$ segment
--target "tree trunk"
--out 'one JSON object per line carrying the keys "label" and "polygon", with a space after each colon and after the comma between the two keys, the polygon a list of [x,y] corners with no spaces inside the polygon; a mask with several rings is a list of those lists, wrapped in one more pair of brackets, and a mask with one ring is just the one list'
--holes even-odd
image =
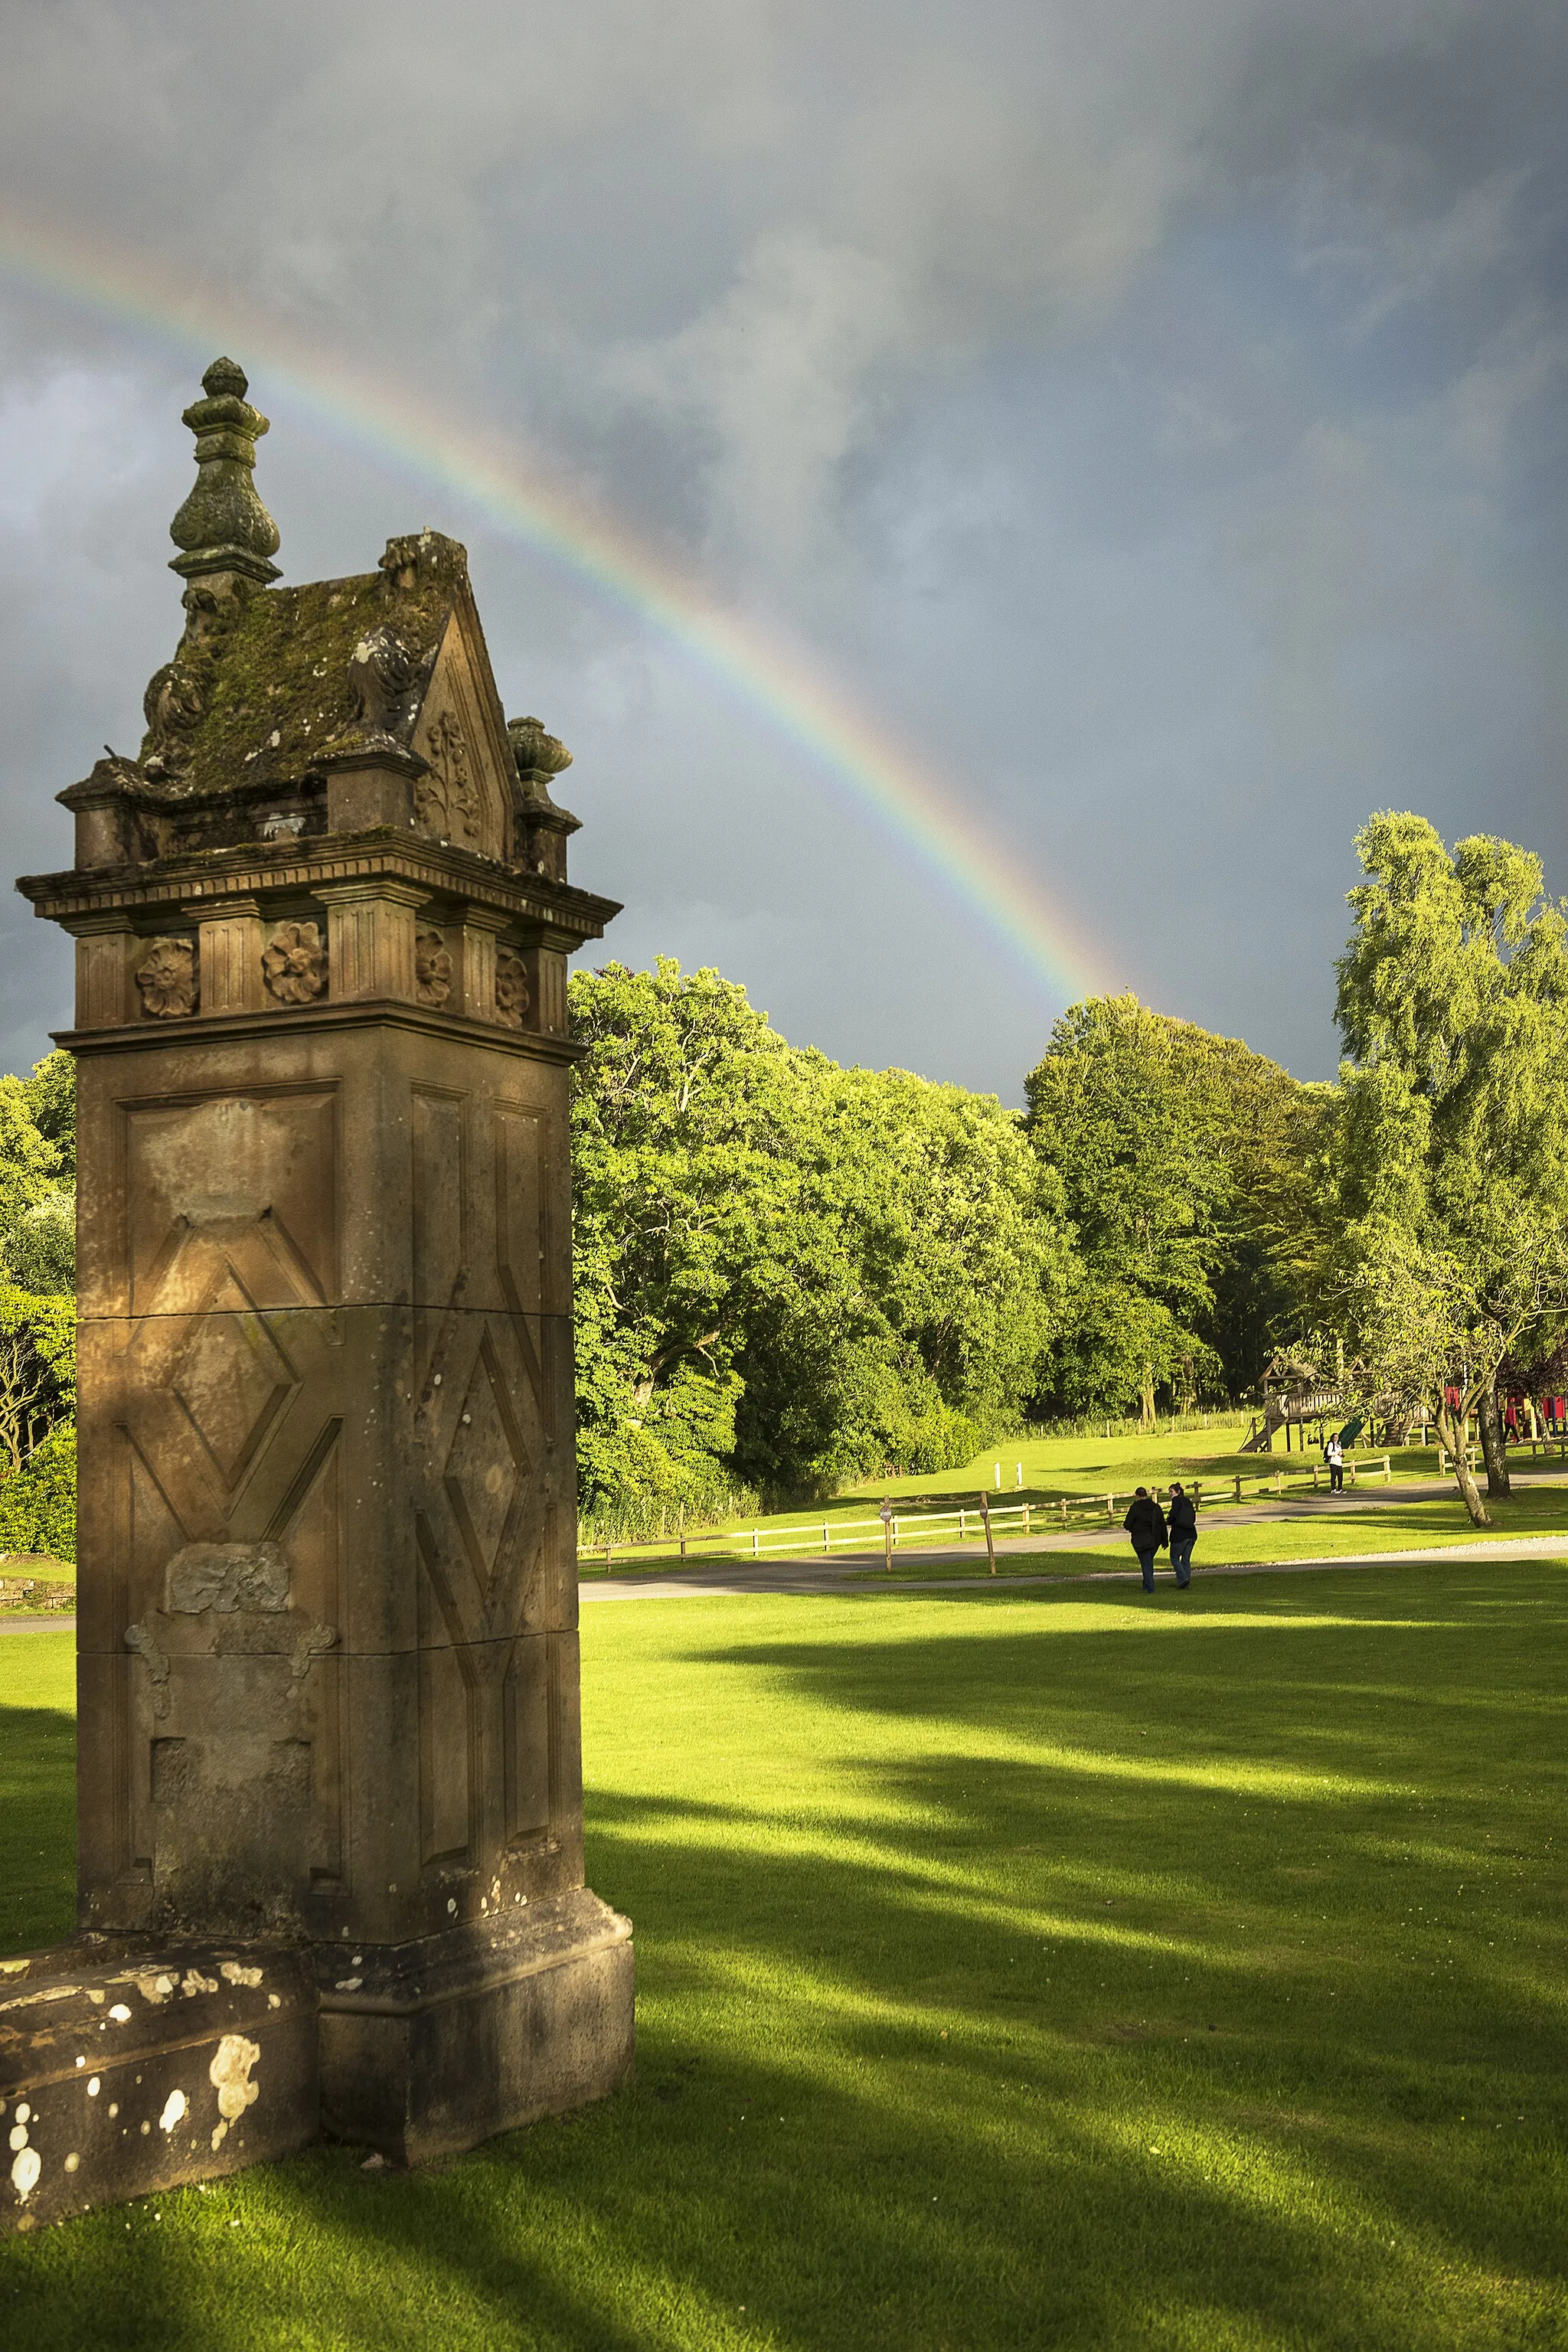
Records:
{"label": "tree trunk", "polygon": [[1508,1496],[1511,1492],[1504,1436],[1498,1410],[1495,1391],[1489,1387],[1482,1394],[1478,1403],[1478,1420],[1482,1451],[1488,1473],[1488,1496],[1493,1499]]}
{"label": "tree trunk", "polygon": [[1445,1402],[1437,1408],[1436,1422],[1438,1434],[1453,1465],[1458,1489],[1473,1524],[1479,1527],[1491,1525],[1466,1458],[1463,1439],[1455,1417]]}

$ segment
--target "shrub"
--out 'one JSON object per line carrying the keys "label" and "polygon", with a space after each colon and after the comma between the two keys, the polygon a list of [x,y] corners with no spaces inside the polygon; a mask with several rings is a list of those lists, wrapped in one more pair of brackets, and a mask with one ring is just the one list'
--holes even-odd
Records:
{"label": "shrub", "polygon": [[54,1430],[35,1447],[20,1468],[0,1482],[0,1550],[10,1552],[41,1552],[71,1563],[76,1558],[77,1462],[75,1424],[68,1423]]}

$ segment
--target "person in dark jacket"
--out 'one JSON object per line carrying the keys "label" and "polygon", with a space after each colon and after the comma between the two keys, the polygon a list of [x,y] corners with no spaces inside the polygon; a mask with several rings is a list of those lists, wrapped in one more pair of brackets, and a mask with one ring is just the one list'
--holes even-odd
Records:
{"label": "person in dark jacket", "polygon": [[1195,1503],[1179,1481],[1171,1487],[1171,1499],[1167,1517],[1170,1555],[1178,1587],[1185,1591],[1191,1582],[1191,1557],[1197,1532]]}
{"label": "person in dark jacket", "polygon": [[1164,1516],[1158,1504],[1143,1486],[1139,1486],[1123,1524],[1130,1537],[1141,1567],[1144,1591],[1151,1592],[1154,1590],[1153,1569],[1156,1553],[1167,1542],[1167,1529]]}

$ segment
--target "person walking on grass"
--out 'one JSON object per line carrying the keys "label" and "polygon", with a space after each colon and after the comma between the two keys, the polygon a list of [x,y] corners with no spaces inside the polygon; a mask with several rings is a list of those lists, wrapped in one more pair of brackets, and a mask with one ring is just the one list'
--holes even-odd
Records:
{"label": "person walking on grass", "polygon": [[1123,1522],[1124,1528],[1129,1534],[1141,1568],[1144,1591],[1151,1593],[1154,1591],[1153,1569],[1156,1553],[1167,1543],[1167,1528],[1164,1516],[1157,1501],[1151,1497],[1146,1487],[1140,1486]]}
{"label": "person walking on grass", "polygon": [[1172,1485],[1167,1521],[1170,1555],[1179,1590],[1187,1590],[1191,1580],[1191,1558],[1197,1533],[1196,1507],[1193,1497],[1186,1493],[1180,1481]]}
{"label": "person walking on grass", "polygon": [[1332,1433],[1324,1445],[1324,1458],[1329,1467],[1331,1493],[1343,1492],[1343,1450],[1339,1433]]}

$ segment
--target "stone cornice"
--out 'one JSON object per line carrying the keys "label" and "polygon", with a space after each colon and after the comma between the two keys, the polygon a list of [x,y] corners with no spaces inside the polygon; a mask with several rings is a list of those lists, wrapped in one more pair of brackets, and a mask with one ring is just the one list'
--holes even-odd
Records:
{"label": "stone cornice", "polygon": [[205,1015],[153,1023],[142,1021],[100,1029],[73,1029],[49,1033],[55,1045],[77,1054],[160,1051],[181,1045],[202,1048],[254,1038],[297,1039],[309,1033],[388,1025],[446,1038],[458,1038],[525,1058],[571,1066],[583,1058],[587,1047],[568,1037],[445,1013],[392,999],[368,999],[340,1003],[323,1001],[305,1006],[276,1007],[261,1013]]}
{"label": "stone cornice", "polygon": [[205,898],[310,893],[325,884],[391,878],[434,897],[446,897],[492,908],[509,919],[545,925],[578,940],[600,937],[620,905],[567,884],[521,875],[489,859],[416,835],[383,829],[358,835],[330,835],[271,845],[255,844],[166,858],[152,864],[23,877],[15,885],[42,918],[64,922],[118,910],[193,910]]}

